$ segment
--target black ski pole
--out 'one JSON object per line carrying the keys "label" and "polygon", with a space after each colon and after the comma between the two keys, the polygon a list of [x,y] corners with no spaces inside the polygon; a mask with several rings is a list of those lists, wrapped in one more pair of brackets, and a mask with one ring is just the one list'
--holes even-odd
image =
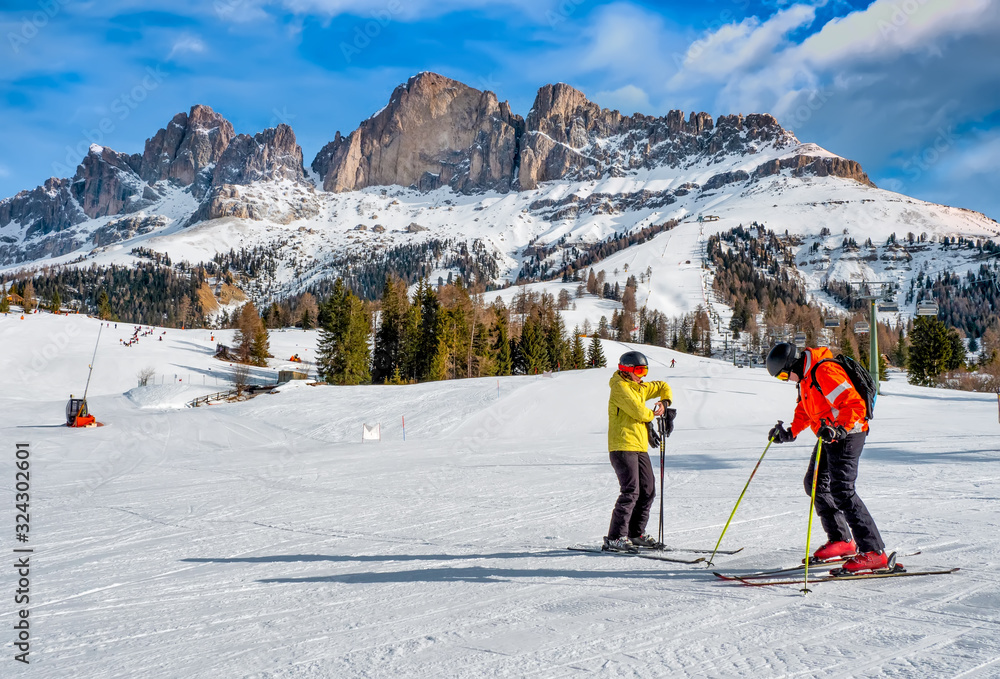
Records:
{"label": "black ski pole", "polygon": [[664,543],[664,494],[665,460],[665,442],[667,438],[673,430],[673,421],[676,415],[676,409],[670,408],[665,408],[664,414],[658,417],[658,428],[660,435],[660,497],[658,541],[662,547]]}

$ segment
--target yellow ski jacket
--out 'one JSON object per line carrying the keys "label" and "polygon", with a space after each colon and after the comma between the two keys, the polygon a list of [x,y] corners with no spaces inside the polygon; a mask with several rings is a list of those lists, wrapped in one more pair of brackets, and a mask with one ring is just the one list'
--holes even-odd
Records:
{"label": "yellow ski jacket", "polygon": [[621,451],[648,452],[648,437],[645,423],[652,421],[655,417],[653,411],[644,405],[646,401],[656,397],[666,401],[672,401],[672,391],[668,384],[662,381],[641,382],[637,383],[622,376],[617,370],[609,381],[610,393],[608,409],[609,420],[608,441],[609,451]]}

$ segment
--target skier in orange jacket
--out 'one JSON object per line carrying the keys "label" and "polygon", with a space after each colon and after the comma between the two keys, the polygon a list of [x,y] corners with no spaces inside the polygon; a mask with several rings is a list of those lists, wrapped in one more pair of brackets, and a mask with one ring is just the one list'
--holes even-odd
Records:
{"label": "skier in orange jacket", "polygon": [[[827,561],[850,557],[842,568],[851,572],[878,570],[887,567],[885,546],[874,520],[855,489],[859,460],[869,429],[865,402],[828,348],[806,349],[799,355],[792,343],[778,343],[769,353],[766,360],[768,372],[777,379],[798,384],[798,400],[791,426],[786,430],[780,423],[770,430],[768,437],[776,443],[793,442],[799,433],[809,428],[822,440],[816,486],[815,508],[829,540],[813,554],[817,561]],[[807,495],[811,495],[816,460],[812,457],[804,482]]]}

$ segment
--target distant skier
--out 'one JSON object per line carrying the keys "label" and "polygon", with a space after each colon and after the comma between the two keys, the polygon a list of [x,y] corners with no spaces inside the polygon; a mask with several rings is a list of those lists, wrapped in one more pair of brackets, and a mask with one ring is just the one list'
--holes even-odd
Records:
{"label": "distant skier", "polygon": [[676,360],[675,359],[671,359],[671,362],[670,367],[673,368],[675,367]]}
{"label": "distant skier", "polygon": [[[771,348],[766,360],[767,371],[774,377],[797,384],[799,396],[791,426],[786,430],[780,423],[770,430],[769,437],[776,443],[791,442],[808,427],[822,440],[816,489],[815,508],[829,540],[813,554],[820,561],[851,557],[842,567],[848,571],[868,571],[887,567],[884,543],[873,519],[855,489],[859,460],[868,432],[865,401],[852,384],[846,373],[827,348],[806,349],[798,356],[794,344],[780,343]],[[807,495],[811,495],[815,460],[812,456],[804,482]]]}
{"label": "distant skier", "polygon": [[[647,423],[651,422],[671,404],[673,394],[668,384],[662,381],[642,382],[642,378],[648,374],[648,360],[641,352],[631,351],[621,355],[617,371],[610,379],[608,446],[610,460],[620,483],[620,494],[614,508],[608,533],[604,540],[605,550],[630,550],[634,545],[651,546],[656,544],[656,540],[645,533],[651,506],[655,498],[655,479],[648,453]],[[646,401],[656,397],[661,399],[652,410],[645,406]]]}

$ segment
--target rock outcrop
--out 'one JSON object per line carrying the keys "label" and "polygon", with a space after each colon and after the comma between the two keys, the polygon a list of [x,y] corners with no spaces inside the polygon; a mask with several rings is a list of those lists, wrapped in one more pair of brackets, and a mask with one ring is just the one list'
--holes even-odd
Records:
{"label": "rock outcrop", "polygon": [[228,184],[248,184],[258,181],[275,181],[286,179],[296,182],[306,183],[301,148],[297,145],[294,133],[288,125],[282,124],[254,135],[240,134],[233,139],[219,159],[213,173],[212,186],[216,187]]}
{"label": "rock outcrop", "polygon": [[192,194],[199,199],[203,198],[212,183],[212,171],[235,136],[234,130],[230,122],[207,106],[194,105],[189,114],[178,113],[165,128],[161,129],[151,138],[146,141],[139,171],[141,178],[151,184],[162,181],[170,181],[181,187],[192,186]]}
{"label": "rock outcrop", "polygon": [[130,239],[138,235],[143,235],[164,227],[169,223],[168,217],[161,215],[146,216],[142,215],[134,215],[120,218],[109,222],[95,231],[93,235],[94,245],[100,247]]}
{"label": "rock outcrop", "polygon": [[323,148],[311,166],[322,177],[326,191],[342,192],[383,185],[413,186],[423,190],[431,190],[444,186],[466,193],[487,190],[508,191],[511,187],[517,160],[517,142],[523,127],[523,119],[512,114],[506,102],[500,103],[493,92],[481,91],[434,73],[421,73],[395,89],[387,106],[366,121],[346,138],[337,133],[334,140]]}
{"label": "rock outcrop", "polygon": [[87,216],[93,218],[136,211],[161,197],[146,185],[137,174],[142,159],[138,154],[128,155],[93,144],[73,177],[72,194]]}
{"label": "rock outcrop", "polygon": [[637,114],[625,116],[617,111],[603,109],[587,99],[583,93],[564,83],[541,87],[526,121],[526,131],[520,143],[518,188],[525,190],[536,188],[540,182],[558,179],[588,179],[604,176],[621,176],[637,169],[661,166],[680,167],[723,155],[748,155],[767,143],[779,148],[797,143],[793,135],[782,128],[772,116],[765,114],[723,116],[716,122],[706,113],[691,113],[686,120],[682,111],[674,110],[661,118]]}

